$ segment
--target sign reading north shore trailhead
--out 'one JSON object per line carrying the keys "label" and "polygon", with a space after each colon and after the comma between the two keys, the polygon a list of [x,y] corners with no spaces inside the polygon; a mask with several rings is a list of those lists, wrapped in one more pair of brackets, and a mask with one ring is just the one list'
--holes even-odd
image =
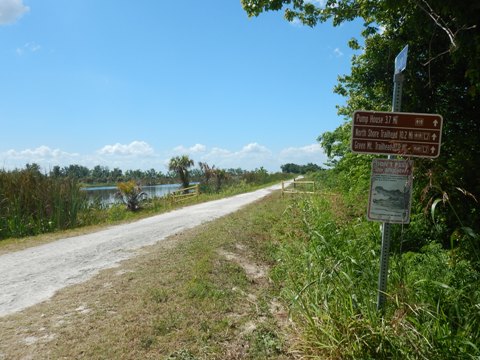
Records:
{"label": "sign reading north shore trailhead", "polygon": [[439,156],[440,150],[443,119],[441,115],[434,114],[393,112],[355,111],[353,115],[351,152],[376,154],[408,156],[430,158],[435,158]]}
{"label": "sign reading north shore trailhead", "polygon": [[411,206],[412,186],[413,162],[408,160],[374,159],[372,163],[372,170],[368,212],[367,216],[369,220],[386,222],[391,223],[409,223]]}

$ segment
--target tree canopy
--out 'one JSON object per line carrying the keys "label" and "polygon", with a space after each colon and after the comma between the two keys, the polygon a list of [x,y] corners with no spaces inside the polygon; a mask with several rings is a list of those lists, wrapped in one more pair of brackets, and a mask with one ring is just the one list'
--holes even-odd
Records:
{"label": "tree canopy", "polygon": [[447,232],[444,238],[448,241],[447,233],[454,230],[460,220],[474,227],[477,233],[480,229],[480,217],[478,205],[480,190],[480,123],[478,118],[480,110],[480,2],[464,0],[328,0],[324,2],[305,0],[242,0],[242,5],[249,16],[259,16],[262,12],[283,10],[285,18],[290,21],[297,20],[310,27],[331,19],[334,26],[358,18],[364,20],[363,39],[350,39],[349,46],[358,52],[352,57],[351,74],[340,75],[333,91],[346,97],[346,105],[337,107],[339,114],[345,116],[346,122],[336,130],[319,135],[318,139],[339,170],[361,165],[367,172],[366,160],[370,157],[350,153],[351,114],[356,110],[390,111],[393,86],[394,59],[405,45],[409,45],[408,65],[404,72],[405,80],[403,89],[402,108],[403,112],[439,113],[444,119],[441,155],[435,160],[415,159],[417,200],[423,201],[424,206],[430,206],[435,197],[456,204],[457,210],[445,218]]}
{"label": "tree canopy", "polygon": [[176,172],[182,182],[182,186],[185,188],[189,187],[189,173],[188,169],[194,166],[194,161],[187,156],[189,155],[183,155],[181,156],[177,156],[170,159],[169,166],[169,170]]}
{"label": "tree canopy", "polygon": [[292,163],[289,163],[281,165],[281,169],[283,173],[301,174],[305,174],[311,172],[321,171],[322,169],[321,167],[317,165],[312,163],[308,163],[307,165],[300,165]]}

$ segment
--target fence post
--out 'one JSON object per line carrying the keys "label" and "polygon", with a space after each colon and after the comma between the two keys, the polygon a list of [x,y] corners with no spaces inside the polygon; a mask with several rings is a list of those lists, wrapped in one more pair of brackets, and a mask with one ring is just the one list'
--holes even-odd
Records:
{"label": "fence post", "polygon": [[196,197],[198,197],[200,193],[199,186],[199,184],[196,184],[196,190],[195,188],[196,193]]}

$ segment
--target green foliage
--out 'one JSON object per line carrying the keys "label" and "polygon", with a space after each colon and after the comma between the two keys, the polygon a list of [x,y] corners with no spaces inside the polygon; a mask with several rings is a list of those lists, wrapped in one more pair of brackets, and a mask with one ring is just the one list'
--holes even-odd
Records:
{"label": "green foliage", "polygon": [[[47,175],[42,174],[38,165],[29,163],[25,170],[6,171],[0,170],[0,240],[11,237],[21,237],[77,227],[117,222],[134,219],[170,210],[175,207],[167,197],[148,199],[138,183],[132,180],[118,183],[118,196],[126,206],[115,204],[108,206],[95,201],[89,202],[85,192],[80,187],[75,177],[64,177],[60,168],[56,167]],[[240,169],[216,169],[212,167],[213,171],[210,184],[201,183],[201,196],[198,201],[206,201],[222,197],[231,196],[258,189],[258,187],[290,178],[289,174],[275,173],[270,174],[263,168],[250,172]],[[204,176],[200,172],[198,176],[199,180]],[[130,174],[130,170],[125,173]]]}
{"label": "green foliage", "polygon": [[308,178],[315,181],[323,187],[332,191],[336,191],[341,190],[344,195],[344,200],[348,206],[347,210],[350,215],[357,216],[365,214],[365,209],[368,199],[370,183],[371,162],[372,156],[368,156],[355,154],[349,152],[330,170],[309,174]]}
{"label": "green foliage", "polygon": [[166,359],[167,360],[197,360],[197,359],[190,351],[183,349],[182,350],[176,351],[168,356]]}
{"label": "green foliage", "polygon": [[132,211],[136,211],[140,209],[140,203],[147,198],[147,193],[143,192],[140,186],[133,181],[127,182],[121,182],[117,184],[118,192],[116,193],[116,197],[122,200],[122,201],[126,206],[128,210]]}
{"label": "green foliage", "polygon": [[251,346],[249,349],[249,354],[252,358],[257,359],[271,359],[277,357],[283,353],[283,344],[281,340],[276,333],[272,331],[266,326],[262,326],[254,331],[250,338]]}
{"label": "green foliage", "polygon": [[223,183],[228,180],[229,176],[225,169],[215,169],[213,176],[214,176],[215,182],[215,188],[216,192],[219,192]]}
{"label": "green foliage", "polygon": [[288,163],[280,166],[283,173],[300,174],[305,174],[322,170],[322,168],[321,167],[317,165],[312,163],[308,163],[307,165],[300,165],[292,163]]}
{"label": "green foliage", "polygon": [[54,178],[41,174],[38,167],[30,165],[23,170],[17,170],[10,172],[0,170],[0,239],[10,237],[19,237],[44,233],[60,229],[72,228],[78,225],[78,215],[86,206],[86,197],[75,180]]}
{"label": "green foliage", "polygon": [[[352,38],[348,45],[355,50],[362,50],[352,57],[351,73],[340,76],[334,91],[347,99],[345,105],[339,106],[339,114],[345,116],[348,122],[333,131],[322,134],[318,139],[328,155],[342,189],[354,192],[366,191],[365,181],[368,177],[369,168],[363,159],[371,160],[369,156],[359,156],[350,154],[350,117],[355,110],[368,109],[380,111],[390,111],[393,86],[394,58],[405,45],[409,45],[408,65],[404,72],[405,82],[403,87],[402,112],[439,113],[444,117],[441,156],[436,160],[415,159],[415,168],[413,221],[406,235],[410,249],[417,240],[416,250],[432,241],[440,242],[444,248],[457,249],[458,256],[479,263],[480,207],[478,201],[480,194],[480,169],[478,162],[480,151],[478,112],[480,108],[480,30],[478,22],[480,18],[480,6],[478,1],[422,0],[377,1],[373,0],[329,0],[325,2],[315,2],[303,0],[243,0],[242,4],[249,16],[258,16],[261,12],[284,9],[286,20],[297,19],[309,26],[332,19],[334,26],[357,18],[364,19],[363,42]],[[434,222],[430,215],[432,207],[435,211]],[[418,238],[409,237],[408,232]]]}
{"label": "green foliage", "polygon": [[70,178],[86,184],[103,184],[107,183],[110,184],[120,182],[133,180],[148,185],[152,185],[172,182],[169,176],[156,171],[155,169],[151,169],[144,171],[138,169],[136,170],[128,170],[124,173],[120,168],[115,168],[111,170],[106,166],[96,165],[92,170],[84,166],[73,164],[62,168],[58,165],[53,167],[49,174],[51,177],[60,178]]}
{"label": "green foliage", "polygon": [[288,173],[270,173],[262,167],[252,171],[248,171],[240,169],[220,169],[215,167],[215,165],[211,166],[206,163],[199,162],[199,164],[201,171],[200,182],[200,191],[207,194],[218,193],[232,195],[251,190],[258,186],[259,186],[292,178]]}
{"label": "green foliage", "polygon": [[242,177],[246,182],[248,184],[256,183],[257,184],[262,184],[268,182],[269,176],[268,171],[262,167],[258,168],[253,171],[248,171],[243,174]]}
{"label": "green foliage", "polygon": [[332,164],[335,164],[336,158],[342,157],[348,153],[350,148],[351,130],[351,123],[346,123],[336,129],[332,132],[326,132],[319,136],[317,139],[329,158],[333,160]]}
{"label": "green foliage", "polygon": [[[305,340],[304,348],[310,349],[311,355],[328,358],[375,359],[381,358],[396,359],[440,358],[451,359],[466,359],[480,356],[480,351],[477,346],[480,341],[480,314],[477,307],[480,302],[480,272],[467,260],[456,260],[451,252],[434,243],[425,246],[417,252],[397,253],[392,254],[387,293],[387,308],[384,316],[376,310],[376,298],[380,251],[380,234],[378,224],[366,221],[363,217],[353,217],[346,221],[342,213],[336,211],[336,203],[321,197],[293,199],[284,215],[284,220],[276,226],[276,237],[279,241],[276,253],[276,264],[272,277],[281,290],[284,300],[290,304],[290,311]],[[401,233],[394,237],[393,242],[401,241]]]}
{"label": "green foliage", "polygon": [[214,184],[213,187],[215,192],[219,192],[223,184],[230,180],[232,176],[231,173],[224,169],[215,168],[214,164],[211,168],[207,163],[199,162],[200,169],[202,180],[202,192],[212,192],[212,187],[211,180]]}
{"label": "green foliage", "polygon": [[174,157],[169,161],[169,170],[175,172],[180,179],[182,183],[183,188],[189,187],[189,173],[188,169],[194,165],[194,161],[186,155]]}

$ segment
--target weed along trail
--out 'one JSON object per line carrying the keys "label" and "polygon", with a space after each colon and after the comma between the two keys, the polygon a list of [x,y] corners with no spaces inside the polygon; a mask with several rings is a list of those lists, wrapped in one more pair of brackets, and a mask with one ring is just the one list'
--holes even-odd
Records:
{"label": "weed along trail", "polygon": [[140,220],[133,223],[118,225],[90,234],[67,238],[57,241],[0,256],[0,316],[11,314],[48,299],[58,290],[70,285],[85,281],[93,276],[103,269],[116,266],[119,262],[136,255],[135,250],[162,240],[169,236],[231,213],[246,205],[264,197],[276,190],[280,189],[280,184],[267,188],[223,199],[190,206],[167,213]]}

